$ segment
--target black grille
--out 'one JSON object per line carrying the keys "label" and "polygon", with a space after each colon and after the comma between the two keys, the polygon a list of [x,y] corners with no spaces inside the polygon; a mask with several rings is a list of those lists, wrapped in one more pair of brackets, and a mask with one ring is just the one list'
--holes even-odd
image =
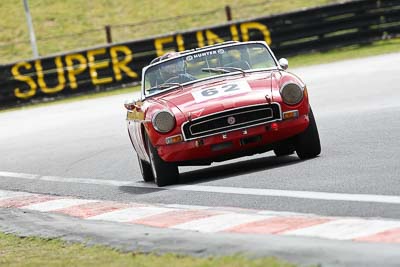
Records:
{"label": "black grille", "polygon": [[262,124],[281,119],[280,105],[276,103],[266,104],[250,106],[224,111],[219,113],[213,114],[198,118],[184,124],[182,128],[186,140],[203,137],[225,132],[249,127]]}

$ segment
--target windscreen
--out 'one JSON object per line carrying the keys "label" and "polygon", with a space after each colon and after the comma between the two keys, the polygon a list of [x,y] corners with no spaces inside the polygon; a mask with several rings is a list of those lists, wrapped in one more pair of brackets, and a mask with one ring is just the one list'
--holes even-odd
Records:
{"label": "windscreen", "polygon": [[144,75],[144,86],[146,95],[155,93],[173,86],[191,82],[201,79],[218,75],[224,75],[232,72],[267,69],[277,67],[273,58],[267,48],[263,44],[255,43],[221,47],[217,47],[213,50],[203,51],[195,51],[163,62],[147,69]]}

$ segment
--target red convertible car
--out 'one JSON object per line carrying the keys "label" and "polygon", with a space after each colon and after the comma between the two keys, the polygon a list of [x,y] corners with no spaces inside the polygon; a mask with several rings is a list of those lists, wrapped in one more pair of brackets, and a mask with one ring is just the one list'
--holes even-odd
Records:
{"label": "red convertible car", "polygon": [[251,41],[253,42],[229,42],[181,52],[169,53],[153,60],[150,65],[143,69],[141,95],[140,100],[126,102],[128,130],[131,141],[136,152],[144,181],[154,181],[160,187],[178,182],[179,173],[178,166],[191,165],[208,165],[212,163],[273,150],[277,157],[296,153],[301,160],[316,157],[321,151],[319,136],[315,120],[309,102],[306,86],[299,77],[286,71],[288,64],[286,59],[277,60],[273,53],[265,42]]}

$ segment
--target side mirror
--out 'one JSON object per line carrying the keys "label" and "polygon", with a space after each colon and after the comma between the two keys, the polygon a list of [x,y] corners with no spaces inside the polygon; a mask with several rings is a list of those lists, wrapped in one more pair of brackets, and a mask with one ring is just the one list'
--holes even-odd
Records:
{"label": "side mirror", "polygon": [[133,111],[131,110],[139,109],[141,105],[139,105],[140,102],[135,99],[129,99],[125,101],[124,106],[128,111]]}
{"label": "side mirror", "polygon": [[281,58],[279,61],[279,66],[280,64],[281,68],[285,70],[288,69],[289,64],[287,59],[285,58]]}

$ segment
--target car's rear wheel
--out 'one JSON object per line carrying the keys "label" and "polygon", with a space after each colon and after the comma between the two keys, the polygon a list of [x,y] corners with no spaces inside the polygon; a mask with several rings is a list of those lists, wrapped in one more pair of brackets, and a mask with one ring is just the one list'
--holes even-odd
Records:
{"label": "car's rear wheel", "polygon": [[147,144],[149,152],[150,160],[150,164],[155,183],[159,186],[164,186],[172,184],[177,183],[179,175],[178,166],[175,164],[163,161],[158,154],[157,150],[153,146],[147,137]]}
{"label": "car's rear wheel", "polygon": [[138,161],[140,168],[143,180],[146,182],[149,182],[154,181],[154,178],[151,166],[149,163],[139,158],[139,155],[138,157]]}
{"label": "car's rear wheel", "polygon": [[312,110],[310,107],[309,116],[309,125],[305,131],[297,136],[295,148],[296,148],[296,152],[300,159],[307,159],[315,157],[321,153],[321,148],[318,130]]}

